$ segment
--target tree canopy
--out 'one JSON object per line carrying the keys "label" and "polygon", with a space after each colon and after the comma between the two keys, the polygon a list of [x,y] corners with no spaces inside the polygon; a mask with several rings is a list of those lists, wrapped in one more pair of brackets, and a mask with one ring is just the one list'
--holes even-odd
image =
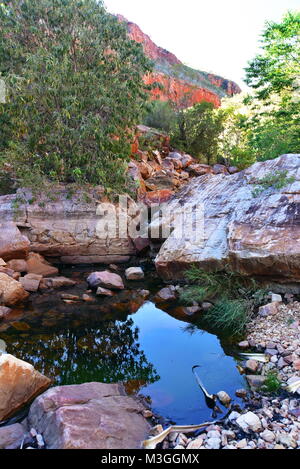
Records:
{"label": "tree canopy", "polygon": [[122,190],[125,184],[125,162],[130,152],[130,138],[133,127],[139,122],[147,96],[143,78],[144,74],[151,70],[152,64],[145,56],[141,45],[129,39],[124,25],[105,10],[102,1],[94,0],[12,0],[0,2],[0,73],[7,86],[7,102],[0,105],[0,145],[2,163],[6,161],[13,164],[18,177],[30,179],[33,175],[45,175],[53,181],[86,182]]}

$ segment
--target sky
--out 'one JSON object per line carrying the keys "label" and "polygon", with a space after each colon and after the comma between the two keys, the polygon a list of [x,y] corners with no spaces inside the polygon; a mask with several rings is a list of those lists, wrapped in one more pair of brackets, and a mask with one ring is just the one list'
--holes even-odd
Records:
{"label": "sky", "polygon": [[300,10],[300,0],[150,0],[104,0],[108,10],[113,13],[121,14],[131,21],[138,24],[145,33],[149,35],[156,44],[172,52],[184,63],[194,68],[214,73],[235,81],[244,88],[247,86],[243,83],[244,72],[247,62],[253,58],[259,50],[259,40],[266,21],[279,21],[287,10]]}

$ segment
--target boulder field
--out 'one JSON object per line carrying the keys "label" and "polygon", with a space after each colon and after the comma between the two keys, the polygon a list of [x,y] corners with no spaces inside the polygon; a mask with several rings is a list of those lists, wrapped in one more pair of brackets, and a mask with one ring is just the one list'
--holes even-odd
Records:
{"label": "boulder field", "polygon": [[[284,283],[299,283],[300,277],[300,155],[290,154],[269,161],[257,163],[245,170],[233,175],[216,174],[218,175],[206,174],[192,180],[168,202],[168,214],[161,219],[154,220],[152,225],[165,226],[171,225],[174,231],[164,242],[155,260],[156,267],[161,277],[166,281],[183,280],[185,270],[193,264],[205,269],[222,269],[227,268],[246,276],[256,276]],[[203,208],[203,218],[196,229],[201,230],[201,234],[183,227],[183,235],[177,231],[182,228],[181,213],[190,213],[192,218],[194,207]],[[284,187],[276,188],[271,184],[272,178],[282,182]],[[266,181],[270,181],[270,187],[266,187]],[[260,185],[263,179],[265,186]]]}

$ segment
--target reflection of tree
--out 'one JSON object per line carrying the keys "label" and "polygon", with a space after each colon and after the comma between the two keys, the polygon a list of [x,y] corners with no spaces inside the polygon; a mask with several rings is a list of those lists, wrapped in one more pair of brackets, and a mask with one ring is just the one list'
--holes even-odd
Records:
{"label": "reflection of tree", "polygon": [[92,328],[68,329],[50,334],[29,335],[25,338],[23,334],[13,335],[5,334],[9,352],[26,361],[33,364],[39,371],[52,378],[57,385],[68,384],[78,384],[91,381],[108,382],[127,382],[133,380],[138,380],[147,384],[157,381],[159,377],[153,366],[147,359],[138,342],[139,329],[135,327],[133,321],[129,320],[102,322],[100,328]]}

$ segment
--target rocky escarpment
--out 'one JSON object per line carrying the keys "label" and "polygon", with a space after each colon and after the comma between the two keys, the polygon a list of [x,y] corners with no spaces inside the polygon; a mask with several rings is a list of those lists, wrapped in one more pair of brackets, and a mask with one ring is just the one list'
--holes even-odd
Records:
{"label": "rocky escarpment", "polygon": [[[227,265],[232,270],[247,276],[259,276],[284,282],[300,282],[300,220],[299,216],[300,198],[300,155],[284,155],[276,159],[256,164],[237,174],[226,176],[222,174],[214,176],[207,174],[193,180],[170,200],[168,214],[164,216],[161,222],[162,227],[170,223],[174,230],[172,234],[164,243],[156,259],[156,266],[159,273],[166,280],[183,280],[185,269],[194,264],[207,269],[224,269]],[[183,233],[178,231],[182,229],[181,212],[193,214],[193,207],[203,207],[204,217],[198,228],[203,229],[200,237],[192,230],[188,231],[184,225]],[[266,180],[274,175],[287,181],[282,189],[262,188],[259,194],[252,193],[262,179]]]}
{"label": "rocky escarpment", "polygon": [[172,101],[183,107],[187,107],[200,102],[205,101],[213,103],[216,107],[220,105],[221,98],[227,96],[232,96],[242,91],[237,84],[220,76],[196,70],[184,65],[174,54],[156,45],[139,27],[122,16],[118,15],[119,20],[126,24],[130,38],[143,45],[145,54],[155,62],[155,72],[145,78],[146,84],[160,83],[164,88],[155,88],[152,93],[154,99],[159,99],[163,101]]}

